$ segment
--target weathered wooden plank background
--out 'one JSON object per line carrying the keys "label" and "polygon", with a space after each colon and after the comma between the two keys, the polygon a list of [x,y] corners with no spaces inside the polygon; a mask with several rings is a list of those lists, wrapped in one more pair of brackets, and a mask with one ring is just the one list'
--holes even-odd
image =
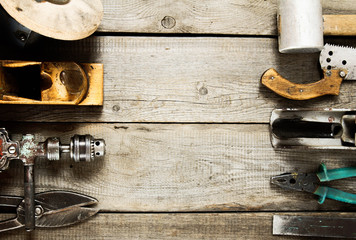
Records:
{"label": "weathered wooden plank background", "polygon": [[[188,214],[184,213],[174,214],[121,214],[103,213],[82,224],[68,227],[61,231],[51,231],[39,229],[30,234],[23,232],[8,232],[1,236],[7,239],[41,239],[45,240],[60,239],[116,239],[250,239],[248,240],[263,239],[299,239],[296,237],[285,237],[281,236],[275,237],[272,236],[272,221],[273,213],[208,213]],[[328,212],[326,213],[298,213],[298,215],[307,215],[345,217],[352,217],[352,214]],[[306,239],[319,239],[309,237]],[[291,213],[286,213],[286,215],[291,215]]]}
{"label": "weathered wooden plank background", "polygon": [[[252,35],[274,35],[277,33],[275,25],[277,0],[221,0],[217,1],[213,0],[198,1],[194,0],[167,0],[163,1],[147,0],[149,1],[135,0],[129,1],[103,0],[105,14],[101,25],[99,31],[105,32],[156,33],[184,33],[207,34],[229,34]],[[354,14],[356,12],[353,0],[340,0],[336,1],[322,0],[324,14]],[[174,19],[175,24],[164,18],[168,16]]]}
{"label": "weathered wooden plank background", "polygon": [[[322,205],[318,204],[315,197],[308,194],[284,191],[269,184],[269,178],[273,175],[294,170],[315,171],[322,161],[330,168],[355,166],[355,154],[351,151],[276,151],[270,146],[268,123],[272,108],[289,107],[320,107],[355,108],[356,84],[351,81],[343,83],[340,96],[328,96],[309,101],[296,102],[281,98],[259,84],[260,77],[267,68],[275,67],[286,77],[296,82],[310,82],[319,79],[318,54],[306,55],[284,55],[277,52],[275,19],[276,0],[207,0],[125,1],[103,0],[105,15],[97,34],[87,39],[73,42],[46,40],[37,48],[22,51],[14,49],[6,43],[0,43],[0,59],[15,59],[91,62],[104,62],[104,107],[26,106],[0,106],[3,124],[16,139],[22,133],[35,133],[37,140],[41,141],[50,136],[60,136],[63,143],[68,142],[71,135],[89,133],[107,141],[107,155],[104,161],[89,163],[73,163],[68,159],[57,162],[38,162],[36,169],[36,192],[58,189],[80,192],[98,198],[101,212],[87,222],[66,228],[36,231],[30,235],[21,230],[0,234],[5,239],[75,239],[79,238],[94,239],[202,239],[276,239],[272,235],[272,214],[278,212],[329,215],[355,215],[355,206],[328,200]],[[0,194],[23,194],[23,168],[19,162],[13,162],[9,170],[0,174]],[[324,1],[324,12],[331,14],[355,14],[356,8],[353,0]],[[334,182],[334,186],[355,193],[355,179]],[[328,42],[356,46],[354,38],[332,38]]]}

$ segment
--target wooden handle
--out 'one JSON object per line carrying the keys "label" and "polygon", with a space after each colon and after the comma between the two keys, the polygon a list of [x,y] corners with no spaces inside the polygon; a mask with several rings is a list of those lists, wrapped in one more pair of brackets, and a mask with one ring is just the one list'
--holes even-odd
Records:
{"label": "wooden handle", "polygon": [[356,36],[356,15],[323,15],[324,21],[324,35],[335,36]]}
{"label": "wooden handle", "polygon": [[[324,78],[314,83],[306,84],[299,84],[293,83],[282,77],[275,69],[271,68],[264,73],[261,79],[261,83],[276,93],[284,97],[294,100],[306,100],[314,98],[325,95],[338,95],[343,78],[339,76],[341,70],[330,70],[323,69],[324,73]],[[342,70],[346,74],[347,74],[346,70]]]}

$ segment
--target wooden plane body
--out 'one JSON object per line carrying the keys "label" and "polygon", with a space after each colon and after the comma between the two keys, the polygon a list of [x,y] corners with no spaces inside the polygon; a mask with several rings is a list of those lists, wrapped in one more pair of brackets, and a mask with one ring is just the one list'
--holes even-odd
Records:
{"label": "wooden plane body", "polygon": [[44,62],[16,61],[0,60],[0,104],[27,104],[50,105],[92,105],[101,106],[103,103],[103,64],[79,64],[72,62]]}

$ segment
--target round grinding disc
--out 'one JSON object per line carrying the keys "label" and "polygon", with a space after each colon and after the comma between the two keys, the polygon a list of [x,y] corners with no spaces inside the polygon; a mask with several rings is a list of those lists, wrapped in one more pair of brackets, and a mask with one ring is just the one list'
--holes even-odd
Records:
{"label": "round grinding disc", "polygon": [[103,12],[103,8],[101,0],[1,0],[1,4],[6,11],[17,21],[24,26],[42,35],[52,38],[64,40],[76,40],[84,38],[92,34],[98,27],[102,18]]}

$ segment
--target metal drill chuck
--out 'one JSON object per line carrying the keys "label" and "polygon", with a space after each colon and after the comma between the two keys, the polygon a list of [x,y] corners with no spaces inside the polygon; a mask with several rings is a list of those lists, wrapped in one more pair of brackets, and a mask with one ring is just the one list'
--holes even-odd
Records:
{"label": "metal drill chuck", "polygon": [[34,139],[34,135],[28,134],[23,136],[22,141],[12,141],[9,137],[7,132],[4,128],[0,128],[0,172],[8,169],[10,160],[17,159],[21,160],[27,165],[34,164],[35,158],[46,159],[52,161],[59,161],[62,153],[69,153],[71,160],[78,162],[88,162],[104,158],[105,152],[105,141],[102,139],[96,139],[90,135],[74,135],[70,140],[70,144],[61,144],[59,138],[55,137],[49,138],[44,142],[35,143]]}
{"label": "metal drill chuck", "polygon": [[76,162],[88,162],[93,161],[96,159],[103,158],[105,154],[105,141],[102,139],[94,139],[94,137],[90,135],[74,135],[71,139],[69,144],[61,144],[58,138],[48,138],[45,143],[46,149],[46,158],[49,160],[56,160],[54,161],[60,160],[61,153],[70,153],[70,158]]}
{"label": "metal drill chuck", "polygon": [[105,143],[103,139],[94,139],[94,137],[90,135],[75,135],[71,138],[70,145],[70,158],[76,162],[81,162],[83,161],[88,162],[96,160],[94,159],[102,158],[105,154]]}

